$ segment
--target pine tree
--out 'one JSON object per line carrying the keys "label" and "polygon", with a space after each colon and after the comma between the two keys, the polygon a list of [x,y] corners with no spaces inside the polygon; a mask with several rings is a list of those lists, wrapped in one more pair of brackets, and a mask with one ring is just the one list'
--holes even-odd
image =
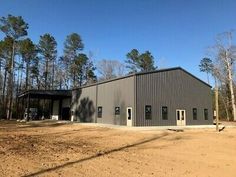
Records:
{"label": "pine tree", "polygon": [[126,58],[127,56],[126,64],[127,62],[127,67],[130,71],[130,73],[140,72],[147,71],[151,71],[156,69],[156,67],[154,65],[154,58],[149,51],[147,51],[141,54],[139,52],[137,49],[132,49],[128,54],[127,52]]}
{"label": "pine tree", "polygon": [[[43,76],[44,78],[44,86],[43,86],[45,90],[49,89],[53,89],[54,79],[54,68],[57,55],[57,43],[54,37],[49,34],[45,34],[41,36],[40,35],[40,40],[39,42],[38,49],[42,59],[44,70]],[[50,73],[52,74],[49,74]]]}
{"label": "pine tree", "polygon": [[31,70],[30,71],[31,64],[34,58],[36,58],[37,53],[36,48],[36,47],[33,43],[29,38],[26,39],[19,42],[19,52],[21,55],[23,59],[26,64],[26,81],[25,88],[26,90],[30,89],[30,85],[29,80],[31,73],[30,74]]}
{"label": "pine tree", "polygon": [[72,33],[66,37],[66,40],[64,44],[64,54],[62,58],[61,56],[61,60],[63,63],[65,71],[68,72],[69,70],[69,74],[65,73],[66,81],[67,79],[67,84],[70,85],[70,79],[72,82],[72,87],[76,87],[76,85],[78,85],[76,78],[77,72],[78,58],[79,52],[83,50],[84,46],[84,45],[81,38],[79,34],[75,33]]}
{"label": "pine tree", "polygon": [[10,63],[10,67],[8,68],[9,72],[8,79],[8,95],[7,112],[7,119],[11,119],[12,117],[13,98],[14,84],[14,69],[15,63],[16,47],[18,40],[27,35],[28,24],[25,22],[21,16],[16,17],[16,16],[9,15],[6,17],[1,17],[0,20],[0,30],[8,37],[12,38],[13,41],[12,46],[11,58]]}

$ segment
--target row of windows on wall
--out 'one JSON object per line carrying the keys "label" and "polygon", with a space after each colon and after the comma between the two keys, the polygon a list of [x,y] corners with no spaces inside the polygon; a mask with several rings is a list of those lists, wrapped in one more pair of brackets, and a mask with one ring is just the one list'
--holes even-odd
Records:
{"label": "row of windows on wall", "polygon": [[[145,119],[152,119],[152,109],[151,105],[146,105],[145,108]],[[161,111],[161,115],[163,116],[161,116],[163,120],[168,120],[168,107],[166,106],[162,106]],[[197,120],[198,114],[197,108],[193,108],[192,110],[193,116],[193,120]],[[97,117],[100,118],[102,118],[102,108],[100,105],[98,108],[97,114],[98,113]],[[114,114],[116,115],[120,115],[120,107],[115,107]],[[208,120],[208,109],[204,109],[204,119],[207,120]]]}
{"label": "row of windows on wall", "polygon": [[[145,108],[145,119],[152,119],[152,110],[151,105],[146,105]],[[168,107],[166,106],[162,106],[161,111],[161,116],[163,120],[168,120]],[[197,120],[197,108],[193,108],[193,120]],[[208,109],[204,109],[204,119],[207,120],[208,120]]]}
{"label": "row of windows on wall", "polygon": [[[145,118],[148,119],[152,119],[152,112],[151,107],[150,105],[146,105],[145,108]],[[162,106],[162,118],[163,120],[167,120],[168,118],[168,110],[167,106]],[[99,106],[97,112],[97,116],[98,118],[102,118],[102,108],[103,107]],[[120,107],[115,107],[114,114],[116,115],[120,115]]]}
{"label": "row of windows on wall", "polygon": [[[103,107],[99,106],[97,112],[97,116],[98,118],[102,118],[102,108]],[[120,115],[120,107],[115,107],[114,114],[116,115]]]}
{"label": "row of windows on wall", "polygon": [[[145,119],[152,119],[152,109],[151,105],[146,105],[145,108]],[[166,106],[162,106],[161,111],[161,115],[163,116],[161,116],[163,120],[168,120],[168,107]]]}
{"label": "row of windows on wall", "polygon": [[[193,120],[197,120],[198,116],[198,112],[197,108],[193,108],[192,113],[193,111]],[[208,109],[204,109],[203,111],[204,119],[207,120],[208,120]]]}

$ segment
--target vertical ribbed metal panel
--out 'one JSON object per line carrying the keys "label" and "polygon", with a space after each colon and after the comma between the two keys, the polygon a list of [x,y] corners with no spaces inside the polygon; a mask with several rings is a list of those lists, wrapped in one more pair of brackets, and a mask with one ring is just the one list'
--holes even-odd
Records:
{"label": "vertical ribbed metal panel", "polygon": [[[136,84],[136,96],[137,94],[136,103],[136,126],[151,126],[158,125],[163,126],[172,125],[176,125],[176,109],[182,109],[186,110],[186,124],[189,125],[212,124],[212,107],[211,90],[208,86],[185,72],[180,69],[175,70],[171,70],[162,72],[151,73],[147,74],[137,75]],[[152,120],[146,120],[145,118],[145,105],[152,105]],[[162,120],[161,115],[161,106],[168,106],[168,120]],[[198,119],[193,121],[193,117],[192,110],[193,108],[197,108],[198,112]],[[209,120],[204,120],[203,113],[203,109],[208,109],[209,115]]]}
{"label": "vertical ribbed metal panel", "polygon": [[[132,107],[133,109],[133,120],[135,119],[134,98],[134,76],[130,77],[129,77],[112,81],[111,82],[103,83],[98,85],[97,106],[102,106],[102,118],[97,118],[97,122],[100,123],[104,123],[120,125],[126,125],[126,108],[128,107]],[[115,107],[120,107],[120,115],[115,115]]]}
{"label": "vertical ribbed metal panel", "polygon": [[[89,101],[89,106],[94,107],[95,111],[93,114],[92,119],[93,122],[112,124],[121,125],[127,125],[126,118],[126,107],[133,107],[133,119],[135,122],[135,116],[134,93],[135,95],[134,88],[135,81],[133,76],[127,77],[107,82],[102,83],[95,85],[75,90],[72,93],[72,105],[71,110],[75,112],[81,104],[81,100],[85,99]],[[102,118],[96,118],[97,112],[97,107],[102,105]],[[115,115],[115,107],[120,107],[120,115]]]}
{"label": "vertical ribbed metal panel", "polygon": [[[95,122],[96,120],[96,89],[96,85],[95,85],[93,86],[92,86],[80,89],[74,90],[72,92],[72,101],[71,110],[75,112],[76,112],[76,108],[77,110],[80,105],[81,107],[82,100],[86,100],[86,102],[82,102],[88,105],[83,105],[83,107],[88,107],[89,104],[89,111],[92,110],[94,110],[93,114],[91,118],[92,118],[92,122]],[[77,119],[78,121],[78,118],[75,114],[75,116]]]}

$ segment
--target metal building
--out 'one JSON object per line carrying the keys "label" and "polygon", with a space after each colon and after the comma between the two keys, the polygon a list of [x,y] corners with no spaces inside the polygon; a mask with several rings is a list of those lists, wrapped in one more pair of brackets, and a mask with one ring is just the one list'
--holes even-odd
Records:
{"label": "metal building", "polygon": [[211,86],[207,84],[180,67],[174,67],[176,68],[163,69],[150,72],[137,73],[114,79],[79,88],[72,91],[71,116],[72,121],[105,123],[109,124],[133,126],[167,126],[202,125],[207,125],[213,123],[211,90]]}

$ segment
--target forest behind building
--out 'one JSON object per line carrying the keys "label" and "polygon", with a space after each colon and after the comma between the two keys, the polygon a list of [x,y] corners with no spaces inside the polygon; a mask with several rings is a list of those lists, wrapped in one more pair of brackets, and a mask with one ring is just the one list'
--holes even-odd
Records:
{"label": "forest behind building", "polygon": [[[131,73],[156,70],[156,60],[148,49],[142,53],[137,49],[127,49],[128,52],[124,55],[125,60],[121,63],[121,59],[95,59],[96,57],[92,51],[85,53],[84,49],[86,45],[82,39],[82,36],[76,32],[74,32],[65,36],[62,55],[58,55],[58,44],[56,39],[49,32],[39,36],[39,41],[32,41],[28,36],[28,30],[31,26],[20,16],[9,15],[5,17],[0,17],[0,32],[5,35],[0,41],[0,118],[4,118],[8,119],[15,118],[19,118],[17,112],[24,112],[23,108],[19,106],[17,95],[28,90],[70,90],[85,85],[126,75]],[[215,95],[214,91],[219,90],[219,118],[229,120],[236,120],[235,91],[235,83],[236,79],[235,74],[236,49],[234,36],[236,31],[232,30],[220,34],[216,36],[214,44],[207,48],[204,59],[200,59],[199,70],[206,73],[208,83],[213,85],[212,91],[213,105],[215,108]],[[43,102],[38,105],[51,104]]]}
{"label": "forest behind building", "polygon": [[[4,34],[4,38],[0,40],[0,118],[4,118],[8,119],[15,118],[19,118],[17,112],[24,112],[18,101],[17,96],[21,93],[28,90],[68,90],[96,82],[100,80],[105,80],[126,75],[130,73],[142,71],[149,71],[155,69],[154,58],[149,51],[140,54],[137,49],[133,49],[125,55],[126,59],[125,63],[112,59],[102,59],[95,61],[93,52],[91,51],[87,53],[84,52],[85,45],[80,34],[75,32],[65,36],[63,55],[59,56],[57,48],[58,43],[54,36],[51,35],[50,32],[40,35],[39,40],[36,42],[31,40],[28,36],[28,30],[31,26],[20,16],[7,15],[9,16],[0,18],[0,32]],[[38,104],[51,104],[45,101]]]}

